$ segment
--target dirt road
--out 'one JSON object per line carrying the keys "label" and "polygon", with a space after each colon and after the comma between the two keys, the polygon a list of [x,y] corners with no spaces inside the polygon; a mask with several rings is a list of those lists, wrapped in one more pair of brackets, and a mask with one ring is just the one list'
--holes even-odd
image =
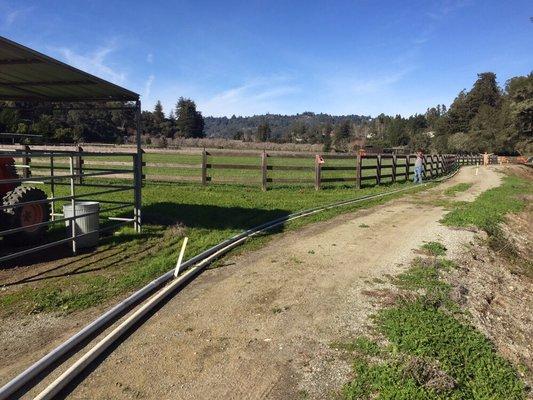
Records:
{"label": "dirt road", "polygon": [[444,209],[432,205],[430,200],[440,198],[445,188],[464,181],[474,185],[466,192],[457,194],[455,199],[469,201],[482,191],[500,184],[499,174],[492,168],[462,168],[456,177],[435,189],[364,211],[342,215],[330,221],[309,226],[296,232],[288,232],[271,241],[262,249],[228,259],[223,266],[205,272],[172,299],[113,352],[81,383],[69,394],[71,398],[247,399],[330,398],[349,379],[350,364],[332,356],[331,343],[358,335],[366,328],[373,306],[369,298],[363,293],[369,282],[400,272],[416,254],[416,249],[426,241],[438,240],[449,248],[451,255],[461,250],[461,243],[471,238],[471,232],[448,229],[438,222],[444,214]]}

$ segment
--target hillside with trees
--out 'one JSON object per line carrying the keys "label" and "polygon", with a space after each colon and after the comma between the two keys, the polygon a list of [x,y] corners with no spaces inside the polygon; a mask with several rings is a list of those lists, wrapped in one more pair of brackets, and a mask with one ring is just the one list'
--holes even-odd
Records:
{"label": "hillside with trees", "polygon": [[[174,109],[166,112],[158,100],[153,111],[142,111],[143,137],[145,143],[164,147],[174,139],[210,137],[241,140],[245,142],[264,142],[321,144],[325,151],[350,151],[365,145],[380,149],[398,147],[412,150],[419,147],[429,151],[446,152],[491,152],[505,154],[532,154],[533,147],[533,73],[508,79],[504,88],[499,87],[494,72],[480,73],[471,90],[461,90],[448,109],[444,104],[428,108],[424,114],[416,114],[406,118],[399,115],[393,116],[381,114],[374,118],[357,115],[336,116],[306,112],[295,115],[266,114],[247,117],[238,116],[224,117],[203,117],[193,100],[180,97]],[[93,142],[116,143],[131,142],[134,135],[133,114],[131,110],[76,109],[67,111],[43,104],[0,103],[0,131],[5,132],[43,134],[48,142]]]}

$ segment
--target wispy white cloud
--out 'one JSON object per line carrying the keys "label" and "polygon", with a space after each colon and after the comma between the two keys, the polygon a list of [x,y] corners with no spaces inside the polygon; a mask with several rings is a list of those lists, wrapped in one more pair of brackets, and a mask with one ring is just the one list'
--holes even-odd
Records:
{"label": "wispy white cloud", "polygon": [[80,69],[117,84],[123,84],[126,80],[126,74],[112,67],[106,59],[110,54],[116,50],[114,43],[110,43],[93,51],[83,54],[77,52],[70,48],[65,47],[53,49],[56,51],[66,60],[66,62]]}
{"label": "wispy white cloud", "polygon": [[144,98],[149,98],[150,96],[152,85],[155,79],[155,77],[152,73],[148,78],[145,83],[143,95]]}
{"label": "wispy white cloud", "polygon": [[32,11],[33,11],[34,7],[11,8],[6,5],[0,4],[0,27],[3,29],[7,29],[11,27],[16,22],[21,19]]}
{"label": "wispy white cloud", "polygon": [[152,53],[148,53],[146,59],[147,62],[151,64],[153,63],[154,57]]}
{"label": "wispy white cloud", "polygon": [[443,0],[437,3],[437,7],[435,11],[429,12],[427,14],[428,17],[435,20],[440,20],[444,18],[451,13],[471,4],[473,0]]}
{"label": "wispy white cloud", "polygon": [[451,14],[456,11],[468,6],[472,3],[472,0],[442,0],[436,3],[436,7],[430,11],[426,12],[427,21],[426,26],[422,29],[420,34],[412,40],[413,44],[420,45],[425,43],[430,40],[430,38],[437,27],[440,24]]}
{"label": "wispy white cloud", "polygon": [[272,77],[260,77],[246,82],[241,85],[223,91],[210,96],[199,102],[199,104],[206,115],[249,115],[267,112],[279,112],[283,109],[280,104],[284,98],[300,91],[300,89],[290,78],[281,76],[274,76]]}
{"label": "wispy white cloud", "polygon": [[366,79],[356,80],[344,86],[347,90],[354,94],[363,94],[376,93],[389,87],[402,80],[408,74],[416,68],[412,66],[386,74]]}

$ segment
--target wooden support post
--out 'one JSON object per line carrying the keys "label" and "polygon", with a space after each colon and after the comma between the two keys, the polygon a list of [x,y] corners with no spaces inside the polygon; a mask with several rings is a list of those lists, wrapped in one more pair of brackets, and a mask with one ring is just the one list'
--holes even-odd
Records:
{"label": "wooden support post", "polygon": [[362,167],[362,156],[359,152],[356,159],[356,188],[359,189],[361,188]]}
{"label": "wooden support post", "polygon": [[30,146],[26,145],[24,145],[22,151],[24,155],[22,159],[22,164],[24,165],[22,168],[22,172],[23,178],[29,178],[31,175],[30,165],[31,159],[29,155],[31,151]]}
{"label": "wooden support post", "polygon": [[376,185],[380,185],[381,183],[381,154],[378,154],[376,160]]}
{"label": "wooden support post", "polygon": [[71,232],[72,244],[72,254],[75,255],[77,254],[77,240],[76,238],[77,234],[76,229],[77,223],[76,212],[75,189],[75,180],[74,176],[75,171],[74,166],[74,157],[70,154],[69,161],[70,183],[70,192],[71,200],[70,202],[72,210],[72,218],[70,221]]}
{"label": "wooden support post", "polygon": [[317,155],[315,157],[315,190],[320,190],[321,184],[321,168],[320,157],[321,156]]}
{"label": "wooden support post", "polygon": [[142,190],[143,168],[143,152],[141,144],[142,121],[141,120],[141,104],[140,100],[137,100],[135,110],[136,140],[136,152],[134,157],[133,155],[134,181],[134,228],[136,233],[141,233],[142,229]]}
{"label": "wooden support post", "polygon": [[202,185],[206,185],[207,183],[207,162],[208,154],[205,148],[204,148],[202,152],[202,169],[201,173],[202,173],[201,179],[202,181]]}
{"label": "wooden support post", "polygon": [[[81,185],[83,182],[82,173],[83,175],[83,159],[81,155],[79,155],[75,157],[75,173],[80,176],[78,176],[76,180],[77,183]],[[83,151],[82,147],[81,146],[77,146],[77,152],[82,153]]]}
{"label": "wooden support post", "polygon": [[397,163],[397,159],[396,154],[393,154],[392,163],[392,182],[395,183],[396,181],[396,175]]}
{"label": "wooden support post", "polygon": [[[50,158],[50,186],[51,198],[53,199],[55,196],[55,190],[54,169],[54,158],[52,155]],[[53,200],[51,203],[51,220],[54,221],[55,219],[55,203]]]}
{"label": "wooden support post", "polygon": [[430,154],[431,166],[431,176],[432,178],[436,176],[437,176],[437,166],[435,165],[435,161],[433,153],[431,156]]}
{"label": "wooden support post", "polygon": [[142,207],[142,185],[143,173],[142,169],[143,163],[143,150],[139,149],[141,150],[133,155],[134,179],[134,228],[137,233],[141,233],[142,225],[141,213]]}
{"label": "wooden support post", "polygon": [[409,181],[410,177],[410,155],[406,155],[405,158],[405,180],[406,182]]}
{"label": "wooden support post", "polygon": [[264,149],[261,155],[261,168],[262,174],[261,187],[263,191],[267,191],[267,159],[268,155]]}

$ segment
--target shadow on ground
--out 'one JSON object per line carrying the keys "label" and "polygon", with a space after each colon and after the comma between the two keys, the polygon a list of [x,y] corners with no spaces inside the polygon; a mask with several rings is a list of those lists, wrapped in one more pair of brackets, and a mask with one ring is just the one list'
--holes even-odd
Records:
{"label": "shadow on ground", "polygon": [[167,226],[179,224],[192,228],[199,228],[219,230],[234,229],[244,230],[263,223],[272,220],[289,215],[290,211],[279,209],[268,210],[264,209],[236,207],[227,207],[210,205],[182,204],[167,202],[161,202],[152,204],[143,208],[143,219],[144,223]]}
{"label": "shadow on ground", "polygon": [[[237,207],[227,207],[207,205],[181,204],[165,202],[151,204],[143,208],[143,224],[147,225],[143,233],[139,235],[130,231],[122,232],[117,235],[110,235],[102,237],[97,248],[81,250],[78,255],[72,256],[70,245],[61,245],[54,248],[45,250],[2,263],[1,269],[7,270],[11,268],[13,273],[9,283],[4,283],[5,286],[14,286],[27,283],[66,276],[94,273],[112,266],[116,256],[123,251],[128,252],[127,245],[134,241],[161,240],[170,227],[181,226],[192,228],[223,231],[227,230],[242,231],[269,221],[290,215],[289,211],[278,209],[271,210]],[[35,265],[39,267],[34,274],[17,279],[17,267],[30,267]],[[5,245],[0,240],[0,255],[11,253],[29,248],[29,246],[12,247]],[[59,228],[49,234],[48,241],[57,240],[63,237],[59,237]],[[277,233],[283,231],[283,224],[264,234]]]}

